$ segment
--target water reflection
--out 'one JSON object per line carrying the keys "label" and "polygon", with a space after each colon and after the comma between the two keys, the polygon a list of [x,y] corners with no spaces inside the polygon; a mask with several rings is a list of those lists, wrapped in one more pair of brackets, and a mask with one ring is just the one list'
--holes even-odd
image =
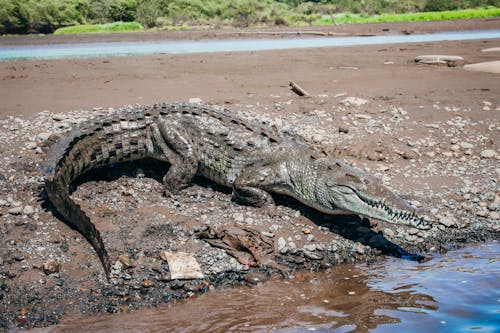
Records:
{"label": "water reflection", "polygon": [[300,332],[308,331],[337,332],[497,332],[500,325],[500,283],[498,278],[500,270],[500,245],[494,243],[452,252],[421,264],[394,258],[372,265],[342,265],[328,272],[298,273],[290,280],[273,280],[252,288],[220,290],[186,301],[126,314],[108,315],[76,320],[68,320],[63,324],[41,331],[56,332],[71,332],[84,326],[86,331],[105,332]]}

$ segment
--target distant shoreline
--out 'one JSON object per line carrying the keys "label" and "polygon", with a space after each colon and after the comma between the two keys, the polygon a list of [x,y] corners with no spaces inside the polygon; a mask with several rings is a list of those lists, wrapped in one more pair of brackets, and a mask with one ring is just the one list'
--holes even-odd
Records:
{"label": "distant shoreline", "polygon": [[316,32],[327,35],[350,36],[362,35],[401,34],[430,33],[444,31],[477,30],[500,29],[500,18],[493,18],[489,19],[456,20],[434,21],[404,22],[377,23],[345,24],[337,26],[289,27],[255,28],[236,29],[238,28],[174,31],[154,31],[132,32],[96,33],[61,35],[48,34],[0,36],[0,45],[27,45],[50,44],[81,43],[102,42],[172,40],[195,40],[210,39],[275,38],[291,37],[305,33],[310,34]]}

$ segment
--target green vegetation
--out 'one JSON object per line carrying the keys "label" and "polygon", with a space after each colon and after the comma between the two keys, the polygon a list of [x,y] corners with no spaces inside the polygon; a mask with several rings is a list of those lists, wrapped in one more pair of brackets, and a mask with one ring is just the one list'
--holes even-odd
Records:
{"label": "green vegetation", "polygon": [[117,21],[119,22],[107,23],[108,24],[80,25],[72,26],[60,28],[55,31],[54,34],[66,34],[89,33],[112,32],[119,32],[142,31],[144,27],[138,22],[127,22]]}
{"label": "green vegetation", "polygon": [[[77,0],[0,0],[0,34],[51,33],[62,27],[59,33],[138,30],[137,21],[146,29],[184,29],[196,27],[220,27],[229,26],[238,27],[284,25],[302,25],[331,24],[334,20],[338,23],[349,22],[349,23],[446,19],[489,17],[499,17],[500,0],[312,0],[308,1],[298,0]],[[81,26],[73,29],[65,29],[71,26]],[[114,22],[121,22],[114,25],[107,25]]]}
{"label": "green vegetation", "polygon": [[[349,23],[369,23],[392,22],[430,21],[441,20],[469,19],[478,18],[485,18],[500,17],[500,8],[492,7],[488,8],[470,9],[448,11],[426,12],[409,13],[399,14],[386,14],[366,16],[367,15],[347,14],[342,14],[334,18],[338,24]],[[330,25],[333,23],[331,17],[327,16],[322,16],[322,17],[312,22],[313,25]]]}

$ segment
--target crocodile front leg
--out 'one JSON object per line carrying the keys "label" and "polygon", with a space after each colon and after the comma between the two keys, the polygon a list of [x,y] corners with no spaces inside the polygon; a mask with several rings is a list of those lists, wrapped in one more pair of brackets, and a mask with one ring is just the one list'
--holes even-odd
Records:
{"label": "crocodile front leg", "polygon": [[192,140],[187,132],[183,129],[174,125],[161,121],[158,125],[152,129],[157,132],[155,136],[159,134],[163,140],[164,144],[161,148],[171,165],[163,179],[165,195],[170,196],[177,193],[188,185],[195,175],[198,167],[198,160],[194,149]]}
{"label": "crocodile front leg", "polygon": [[260,207],[268,206],[269,207],[274,207],[274,200],[266,188],[274,187],[278,184],[283,184],[285,183],[281,178],[279,171],[279,167],[278,163],[272,163],[270,164],[258,164],[245,168],[235,180],[233,184],[233,200],[237,201],[241,203],[253,206]]}

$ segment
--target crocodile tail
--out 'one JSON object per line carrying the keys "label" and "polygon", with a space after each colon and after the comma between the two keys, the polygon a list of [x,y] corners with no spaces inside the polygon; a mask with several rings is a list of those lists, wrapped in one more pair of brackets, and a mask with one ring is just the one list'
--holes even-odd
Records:
{"label": "crocodile tail", "polygon": [[[92,126],[83,127],[79,130],[75,130],[65,137],[61,138],[50,147],[45,160],[39,166],[45,177],[45,186],[49,199],[59,214],[65,219],[66,223],[75,228],[86,238],[94,248],[98,255],[101,261],[107,276],[109,276],[110,270],[109,258],[100,233],[79,205],[72,200],[70,196],[70,188],[71,184],[82,172],[80,164],[74,161],[71,164],[68,160],[76,143],[82,140],[90,134]],[[87,125],[94,125],[90,121]]]}
{"label": "crocodile tail", "polygon": [[97,253],[104,268],[107,277],[109,277],[110,271],[110,265],[109,258],[99,231],[95,227],[89,218],[82,209],[80,205],[76,203],[71,199],[69,191],[69,186],[63,182],[61,178],[47,177],[45,179],[45,186],[49,199],[53,204],[58,212],[62,215],[68,224],[76,228],[88,241],[94,248]]}

